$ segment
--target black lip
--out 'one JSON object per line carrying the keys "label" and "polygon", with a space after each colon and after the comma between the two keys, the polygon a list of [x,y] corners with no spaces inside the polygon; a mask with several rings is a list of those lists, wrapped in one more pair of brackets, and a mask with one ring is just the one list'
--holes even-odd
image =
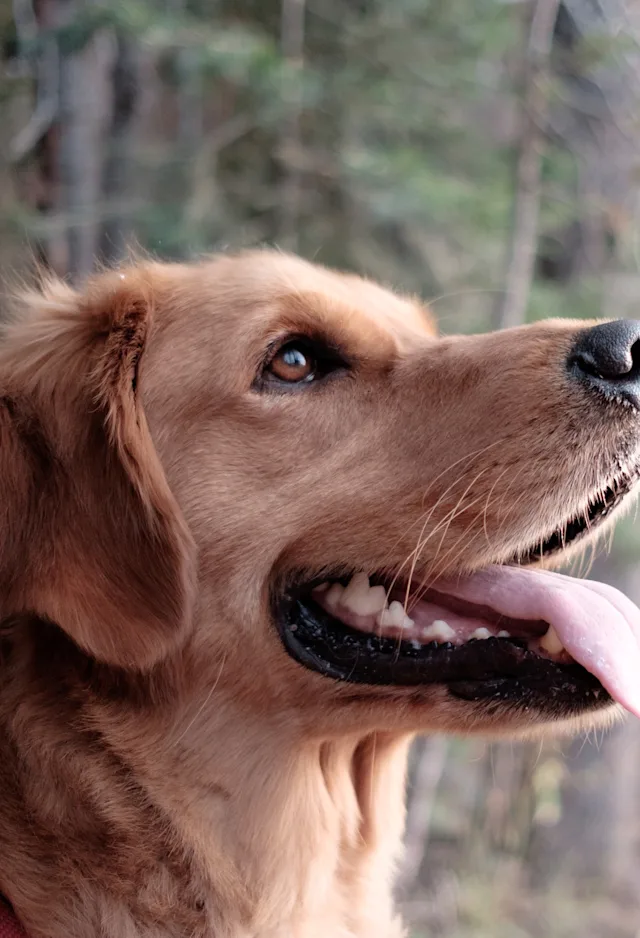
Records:
{"label": "black lip", "polygon": [[638,472],[624,474],[612,482],[598,495],[593,498],[585,511],[557,528],[542,544],[537,544],[517,554],[511,561],[519,565],[525,565],[559,553],[571,545],[593,533],[615,510],[624,500],[638,480]]}
{"label": "black lip", "polygon": [[447,686],[451,695],[467,700],[519,703],[555,715],[565,715],[607,707],[613,702],[598,680],[578,664],[559,664],[530,652],[524,642],[513,639],[491,639],[471,641],[461,646],[434,643],[418,645],[353,630],[327,613],[304,592],[290,591],[276,605],[276,620],[281,639],[289,655],[306,668],[338,681],[375,686],[412,687],[438,684]]}

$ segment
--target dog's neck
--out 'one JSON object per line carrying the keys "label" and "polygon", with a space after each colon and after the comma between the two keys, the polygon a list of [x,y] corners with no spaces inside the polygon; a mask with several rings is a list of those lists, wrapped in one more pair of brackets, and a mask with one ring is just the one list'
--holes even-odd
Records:
{"label": "dog's neck", "polygon": [[[208,749],[212,753],[210,779],[189,795],[180,790],[178,800],[164,807],[187,842],[198,845],[199,858],[214,896],[219,896],[219,909],[213,908],[212,934],[258,938],[324,938],[328,935],[350,938],[397,938],[402,932],[393,910],[392,881],[401,844],[404,821],[404,789],[408,738],[379,733],[320,741],[299,738],[298,731],[283,721],[267,722],[263,717],[257,722],[222,719],[217,731],[208,730],[209,739],[215,739],[215,751],[204,742],[189,749],[199,757]],[[239,739],[244,740],[241,778],[237,772]],[[226,769],[232,752],[233,770]]]}
{"label": "dog's neck", "polygon": [[[127,699],[127,686],[96,691],[95,675],[75,677],[71,689],[62,679],[72,652],[68,647],[47,661],[47,693],[42,678],[39,697],[17,699],[26,679],[6,680],[0,750],[0,783],[7,795],[0,823],[4,845],[0,890],[12,901],[29,934],[51,938],[97,938],[106,932],[115,938],[293,938],[396,938],[403,932],[393,912],[392,878],[401,842],[407,739],[378,732],[313,740],[295,718],[231,709],[219,692],[188,694],[177,707],[169,698]],[[22,738],[31,726],[30,744],[18,753],[9,714],[20,714]]]}

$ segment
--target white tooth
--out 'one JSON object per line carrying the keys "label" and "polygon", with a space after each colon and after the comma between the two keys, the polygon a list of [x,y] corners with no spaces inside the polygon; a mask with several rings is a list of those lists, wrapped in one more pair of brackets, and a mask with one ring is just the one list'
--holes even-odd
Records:
{"label": "white tooth", "polygon": [[341,605],[357,615],[366,616],[379,613],[386,607],[386,589],[382,586],[370,587],[368,577],[365,573],[357,573],[352,578],[345,589],[340,601]]}
{"label": "white tooth", "polygon": [[471,634],[470,638],[475,639],[484,640],[492,637],[491,632],[487,629],[483,627],[477,629]]}
{"label": "white tooth", "polygon": [[409,617],[405,615],[404,608],[401,602],[394,600],[389,606],[381,611],[378,616],[378,624],[383,627],[386,626],[392,626],[403,629],[409,628],[414,625],[413,621]]}
{"label": "white tooth", "polygon": [[380,612],[386,607],[387,599],[387,592],[384,586],[379,585],[369,589],[367,596],[363,598],[361,605],[364,615],[371,614],[376,614]]}
{"label": "white tooth", "polygon": [[451,634],[455,634],[449,625],[445,620],[434,620],[432,625]]}
{"label": "white tooth", "polygon": [[500,638],[509,638],[511,637],[511,633],[505,630],[502,630],[497,633],[497,637]]}
{"label": "white tooth", "polygon": [[351,578],[344,591],[354,595],[360,593],[366,593],[369,589],[369,576],[364,572],[362,571],[354,574]]}
{"label": "white tooth", "polygon": [[562,651],[564,647],[561,642],[554,628],[550,625],[546,633],[540,638],[540,646],[551,654],[557,654]]}
{"label": "white tooth", "polygon": [[344,593],[344,587],[339,583],[333,583],[323,596],[323,604],[331,609],[335,608],[342,600],[342,597]]}
{"label": "white tooth", "polygon": [[440,642],[446,642],[452,640],[455,636],[455,632],[445,620],[435,620],[432,624],[422,630],[422,636],[428,640]]}

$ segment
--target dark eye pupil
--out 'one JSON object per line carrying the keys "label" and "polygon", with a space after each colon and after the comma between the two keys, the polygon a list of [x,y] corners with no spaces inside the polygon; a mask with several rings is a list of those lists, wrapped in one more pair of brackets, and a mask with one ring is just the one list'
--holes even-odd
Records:
{"label": "dark eye pupil", "polygon": [[307,365],[307,360],[305,356],[299,348],[292,347],[284,350],[282,354],[283,362],[288,366],[294,368],[303,368]]}

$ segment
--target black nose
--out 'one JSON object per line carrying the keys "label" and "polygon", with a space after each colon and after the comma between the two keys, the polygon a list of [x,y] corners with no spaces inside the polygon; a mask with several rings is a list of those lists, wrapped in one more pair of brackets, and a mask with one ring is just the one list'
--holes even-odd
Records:
{"label": "black nose", "polygon": [[572,374],[613,400],[625,401],[640,409],[640,321],[620,320],[602,324],[583,331],[579,334],[569,357],[569,366]]}

